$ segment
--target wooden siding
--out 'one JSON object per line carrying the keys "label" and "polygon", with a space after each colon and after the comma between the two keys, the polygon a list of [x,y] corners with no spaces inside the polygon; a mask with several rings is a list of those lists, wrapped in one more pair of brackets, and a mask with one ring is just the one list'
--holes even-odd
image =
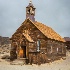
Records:
{"label": "wooden siding", "polygon": [[[19,51],[20,51],[21,46],[25,46],[26,48],[26,58],[27,58],[29,63],[32,64],[32,63],[39,64],[45,63],[48,62],[53,61],[62,57],[66,56],[66,51],[65,44],[62,42],[57,41],[52,39],[48,39],[41,31],[36,28],[37,27],[33,25],[35,24],[31,24],[31,22],[26,22],[28,23],[24,23],[21,27],[22,28],[18,28],[18,29],[14,34],[13,36],[12,34],[12,38],[11,41],[12,39],[12,44],[11,48],[14,48],[12,49],[11,49],[10,56],[11,54],[11,59],[16,59],[14,58],[20,59]],[[27,40],[24,35],[23,34],[23,33],[27,33],[30,37],[30,39],[31,39],[35,42],[31,42],[28,38]],[[37,41],[40,40],[40,52],[37,52]]]}
{"label": "wooden siding", "polygon": [[[66,49],[64,43],[57,42],[52,40],[47,40],[47,42],[46,41],[45,42],[43,42],[45,40],[41,39],[40,41],[42,42],[40,47],[40,52],[36,52],[36,51],[34,51],[35,48],[33,49],[33,48],[29,48],[30,50],[33,50],[33,51],[29,52],[29,61],[32,64],[32,63],[35,63],[35,64],[41,64],[42,63],[50,62],[50,61],[52,62],[53,61],[59,59],[63,57],[66,56]],[[57,48],[58,48],[58,51],[57,51]],[[43,40],[43,41],[41,41],[41,40]],[[51,46],[53,47],[51,48]],[[32,47],[33,47],[33,46]],[[34,51],[34,52],[33,51]]]}

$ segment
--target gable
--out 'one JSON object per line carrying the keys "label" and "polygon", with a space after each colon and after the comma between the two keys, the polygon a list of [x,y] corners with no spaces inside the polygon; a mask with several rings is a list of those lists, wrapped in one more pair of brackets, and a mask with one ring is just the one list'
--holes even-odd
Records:
{"label": "gable", "polygon": [[[16,34],[20,32],[23,34],[23,29],[27,27],[28,26],[24,26],[29,24],[30,24],[30,23],[34,25],[37,29],[41,31],[43,34],[44,35],[49,38],[52,39],[64,42],[66,41],[58,34],[51,28],[41,23],[36,21],[36,22],[33,23],[29,18],[27,19],[26,19],[16,31],[12,36],[12,37]],[[25,36],[26,36],[26,35],[25,34]]]}
{"label": "gable", "polygon": [[[36,21],[37,22],[33,23],[45,36],[51,39],[53,39],[59,41],[65,42],[65,40],[58,34],[50,27],[47,26],[41,23]],[[31,20],[30,19],[30,21],[31,21]]]}

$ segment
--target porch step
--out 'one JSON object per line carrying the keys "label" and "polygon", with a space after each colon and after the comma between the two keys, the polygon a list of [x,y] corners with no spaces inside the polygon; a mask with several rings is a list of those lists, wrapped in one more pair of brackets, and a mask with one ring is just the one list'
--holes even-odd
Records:
{"label": "porch step", "polygon": [[28,59],[25,58],[20,58],[22,59],[17,59],[9,63],[12,65],[25,65],[26,64],[26,60]]}

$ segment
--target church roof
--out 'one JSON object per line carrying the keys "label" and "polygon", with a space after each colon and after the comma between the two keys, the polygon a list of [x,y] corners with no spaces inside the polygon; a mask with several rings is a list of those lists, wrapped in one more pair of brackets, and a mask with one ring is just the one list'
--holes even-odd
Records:
{"label": "church roof", "polygon": [[52,39],[64,42],[66,41],[58,34],[50,27],[47,26],[39,22],[35,22],[34,24],[45,36]]}
{"label": "church roof", "polygon": [[[36,21],[37,22],[32,22],[29,18],[27,19],[26,19],[16,31],[13,35],[17,33],[18,30],[20,30],[23,24],[29,22],[27,21],[31,21],[31,23],[35,25],[47,38],[53,39],[59,41],[65,42],[65,40],[58,34],[50,27],[47,26],[41,23]],[[31,37],[27,34],[23,34],[28,41],[33,42],[34,42]]]}
{"label": "church roof", "polygon": [[58,34],[50,27],[47,26],[41,23],[36,21],[37,22],[33,23],[45,36],[51,39],[57,40],[60,41],[65,42],[65,40]]}

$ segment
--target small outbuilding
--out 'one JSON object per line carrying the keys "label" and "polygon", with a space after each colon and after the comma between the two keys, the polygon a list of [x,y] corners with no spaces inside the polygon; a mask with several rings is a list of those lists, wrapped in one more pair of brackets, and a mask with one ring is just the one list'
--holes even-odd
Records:
{"label": "small outbuilding", "polygon": [[64,37],[64,38],[66,42],[65,43],[67,47],[65,48],[70,49],[70,37]]}

